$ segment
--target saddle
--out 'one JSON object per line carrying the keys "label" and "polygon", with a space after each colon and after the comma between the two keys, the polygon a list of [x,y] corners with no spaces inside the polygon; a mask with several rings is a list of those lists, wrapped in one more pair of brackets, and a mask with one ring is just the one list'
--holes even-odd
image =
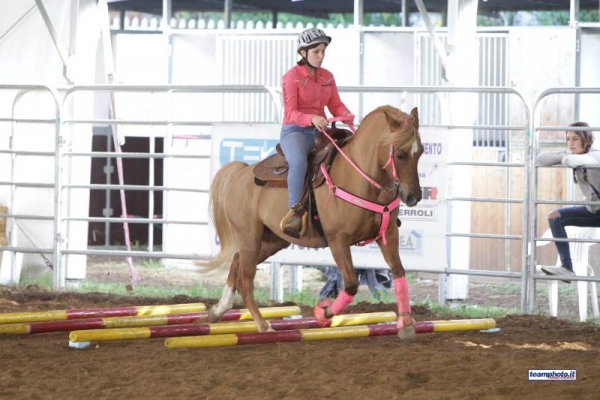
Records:
{"label": "saddle", "polygon": [[[282,188],[287,188],[287,179],[289,167],[284,155],[279,144],[277,144],[275,154],[259,162],[254,166],[253,171],[255,178],[255,182],[258,186]],[[328,171],[338,151],[322,132],[317,132],[315,139],[315,148],[309,153],[308,160],[308,169],[305,180],[305,188],[310,185],[314,188],[319,187],[325,180],[320,168],[323,163]],[[337,128],[333,122],[332,127],[326,131],[335,141],[339,147],[342,147],[353,134],[350,130]]]}

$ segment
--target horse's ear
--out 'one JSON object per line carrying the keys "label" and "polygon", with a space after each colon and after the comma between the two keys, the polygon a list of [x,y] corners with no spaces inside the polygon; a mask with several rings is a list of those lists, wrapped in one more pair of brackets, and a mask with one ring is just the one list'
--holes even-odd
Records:
{"label": "horse's ear", "polygon": [[411,111],[411,115],[414,119],[414,127],[418,132],[419,126],[419,118],[418,111],[417,107],[414,107]]}
{"label": "horse's ear", "polygon": [[401,122],[397,120],[392,117],[386,112],[384,110],[384,114],[386,118],[387,122],[391,129],[391,131],[395,131],[400,129],[402,126]]}

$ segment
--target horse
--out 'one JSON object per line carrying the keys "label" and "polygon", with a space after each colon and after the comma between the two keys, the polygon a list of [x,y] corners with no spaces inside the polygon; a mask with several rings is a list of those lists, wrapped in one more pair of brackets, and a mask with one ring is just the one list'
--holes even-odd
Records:
{"label": "horse", "polygon": [[328,319],[343,312],[352,301],[358,290],[359,283],[353,269],[350,247],[361,242],[376,241],[392,273],[398,310],[397,328],[399,338],[411,338],[415,333],[409,298],[408,285],[399,252],[399,201],[410,207],[417,205],[422,196],[417,167],[423,148],[419,133],[419,119],[417,107],[407,114],[392,106],[380,106],[365,116],[357,130],[341,149],[343,153],[334,158],[329,171],[325,171],[327,183],[314,189],[314,195],[321,225],[322,237],[313,226],[309,226],[305,234],[298,239],[285,235],[280,226],[280,221],[287,212],[288,191],[284,188],[265,188],[255,184],[252,165],[235,161],[226,164],[216,174],[211,185],[209,206],[212,211],[211,217],[220,241],[220,249],[218,253],[201,263],[209,270],[226,264],[230,265],[229,273],[219,301],[209,311],[211,322],[219,321],[223,314],[232,308],[235,292],[239,291],[245,306],[249,309],[260,333],[271,329],[261,314],[254,298],[254,280],[257,266],[271,256],[293,243],[300,246],[314,248],[328,246],[343,278],[345,288],[332,303],[328,298],[314,308],[315,317],[324,324]]}

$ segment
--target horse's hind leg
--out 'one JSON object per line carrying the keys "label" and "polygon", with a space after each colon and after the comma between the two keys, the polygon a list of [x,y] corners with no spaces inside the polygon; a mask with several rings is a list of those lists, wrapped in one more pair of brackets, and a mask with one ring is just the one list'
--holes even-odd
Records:
{"label": "horse's hind leg", "polygon": [[236,288],[236,282],[238,278],[239,270],[239,253],[236,253],[233,258],[230,268],[226,284],[223,289],[221,298],[217,304],[210,308],[209,317],[209,322],[216,322],[220,320],[224,313],[230,310],[233,306],[234,297]]}
{"label": "horse's hind leg", "polygon": [[260,251],[257,255],[255,251],[240,251],[239,273],[236,286],[244,302],[245,306],[251,313],[259,331],[262,332],[269,330],[269,326],[260,313],[254,297],[254,281],[257,265],[261,263],[269,257],[289,245],[289,243],[278,237],[267,230],[265,230],[260,246]]}

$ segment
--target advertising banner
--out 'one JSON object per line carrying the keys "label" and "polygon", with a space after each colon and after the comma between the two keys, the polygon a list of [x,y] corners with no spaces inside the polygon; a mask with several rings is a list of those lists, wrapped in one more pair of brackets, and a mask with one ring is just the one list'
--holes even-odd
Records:
{"label": "advertising banner", "polygon": [[[442,128],[420,128],[421,138],[424,148],[424,152],[419,162],[419,174],[423,197],[416,207],[406,207],[401,203],[399,216],[401,220],[399,251],[405,267],[419,269],[438,269],[446,267],[446,204],[445,200],[447,176],[446,160],[448,131]],[[211,177],[226,163],[232,161],[241,161],[251,164],[265,158],[274,153],[276,145],[279,141],[280,124],[235,124],[215,124],[212,133]],[[328,248],[321,249],[305,248],[296,245],[292,245],[273,256],[267,261],[288,264],[311,265],[336,265]],[[386,268],[387,266],[376,243],[362,247],[352,246],[352,256],[355,267],[364,268]],[[218,239],[211,225],[211,247],[215,253],[218,248]]]}

